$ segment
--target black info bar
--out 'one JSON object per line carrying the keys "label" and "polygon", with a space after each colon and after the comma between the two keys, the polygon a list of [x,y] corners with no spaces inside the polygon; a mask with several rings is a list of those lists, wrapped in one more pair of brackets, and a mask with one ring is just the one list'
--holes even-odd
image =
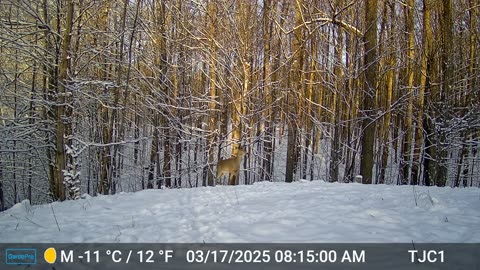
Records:
{"label": "black info bar", "polygon": [[80,244],[58,243],[34,243],[28,244],[0,243],[0,269],[99,269],[103,270],[110,269],[120,270],[141,269],[268,269],[366,269],[370,270],[381,269],[480,269],[480,244],[451,244],[411,243],[397,244],[327,243],[318,244],[308,243],[281,243],[243,244],[175,243],[84,243]]}

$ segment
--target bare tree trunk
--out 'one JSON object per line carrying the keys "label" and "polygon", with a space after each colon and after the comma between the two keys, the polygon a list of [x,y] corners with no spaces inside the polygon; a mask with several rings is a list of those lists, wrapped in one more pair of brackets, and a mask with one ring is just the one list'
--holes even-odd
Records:
{"label": "bare tree trunk", "polygon": [[264,124],[264,141],[263,150],[265,155],[262,166],[263,167],[261,180],[266,181],[272,181],[272,160],[273,122],[273,117],[272,103],[274,99],[273,94],[272,80],[271,79],[273,75],[271,69],[270,60],[271,62],[271,41],[272,23],[271,14],[273,9],[271,0],[263,0],[263,21],[264,41],[263,50],[264,54],[263,63],[263,94],[265,98],[265,106],[263,118]]}
{"label": "bare tree trunk", "polygon": [[373,162],[375,130],[376,123],[374,122],[375,112],[374,110],[377,79],[377,26],[378,0],[366,0],[365,15],[366,31],[364,37],[364,66],[366,67],[365,74],[365,80],[363,86],[363,99],[362,106],[363,114],[362,127],[363,133],[361,137],[362,150],[361,153],[361,162],[360,173],[363,177],[363,183],[367,184],[371,184],[373,180],[372,174],[373,166]]}
{"label": "bare tree trunk", "polygon": [[330,155],[329,182],[338,182],[339,178],[339,168],[342,152],[340,145],[342,129],[341,124],[342,119],[341,118],[343,112],[342,108],[344,88],[343,73],[341,65],[343,56],[343,32],[341,29],[337,29],[336,38],[337,41],[335,45],[334,54],[335,61],[334,72],[335,79],[334,86],[333,106],[332,110],[333,112],[331,121],[332,129],[331,135],[332,134],[331,142],[332,142]]}
{"label": "bare tree trunk", "polygon": [[69,60],[69,54],[73,21],[74,4],[72,0],[67,0],[67,7],[65,23],[65,29],[62,41],[61,57],[60,59],[58,80],[57,97],[56,142],[55,167],[55,183],[56,185],[55,194],[58,199],[62,200],[66,200],[64,177],[64,172],[69,164],[73,162],[71,155],[66,156],[66,146],[70,147],[72,146],[71,137],[71,120],[72,114],[71,110],[67,109],[65,105],[68,101],[67,94],[68,77],[67,73]]}
{"label": "bare tree trunk", "polygon": [[[314,85],[316,81],[316,62],[317,60],[316,55],[317,49],[316,40],[317,36],[313,32],[310,38],[310,61],[307,96],[308,101],[307,112],[307,128],[308,134],[306,147],[308,151],[309,146],[311,147],[310,156],[310,165],[309,169],[310,181],[313,181],[315,155],[316,147],[316,143],[315,139],[317,132],[316,126],[313,119],[319,116],[315,114],[312,104],[319,98],[314,96]],[[307,157],[307,150],[305,153],[305,164],[307,163],[308,155]]]}
{"label": "bare tree trunk", "polygon": [[[57,37],[56,35],[52,35],[49,31],[45,31],[44,37],[45,43],[45,49],[44,58],[47,60],[42,63],[42,85],[43,99],[50,104],[54,104],[54,90],[57,86],[56,79],[57,79],[55,67],[59,67],[54,63],[58,62],[58,53],[55,53],[54,41]],[[49,188],[51,196],[56,200],[55,189],[55,163],[52,155],[55,149],[49,148],[46,151],[46,157],[49,162],[48,169]],[[51,105],[47,105],[42,108],[42,119],[45,120],[55,120],[55,112]],[[42,1],[43,19],[46,22],[50,21],[50,16],[48,12],[49,9],[47,0]],[[54,135],[47,133],[45,141],[45,145],[55,145]],[[46,121],[45,122],[45,129],[50,129]],[[57,56],[55,58],[51,55]]]}
{"label": "bare tree trunk", "polygon": [[[441,65],[442,75],[442,89],[440,93],[440,101],[443,106],[454,104],[447,99],[452,96],[453,92],[454,67],[452,61],[453,39],[453,23],[452,0],[442,0],[443,7],[442,14],[442,61]],[[436,177],[436,186],[445,186],[447,182],[447,163],[446,136],[445,131],[440,131],[436,139],[435,147],[437,148]],[[448,119],[441,119],[442,123]],[[441,110],[445,110],[447,108],[438,108]]]}
{"label": "bare tree trunk", "polygon": [[[109,194],[110,188],[112,167],[111,150],[110,146],[105,146],[100,149],[100,165],[99,182],[97,188],[98,193],[106,195]],[[112,141],[109,123],[110,115],[109,108],[103,104],[99,104],[99,113],[101,116],[101,129],[102,143],[107,144]],[[110,4],[104,5],[100,11],[98,23],[98,27],[106,34],[108,27],[108,18],[110,10]],[[97,77],[107,80],[110,78],[109,72],[110,66],[105,55],[100,56],[102,62],[101,67],[98,67]],[[108,41],[106,35],[102,34],[94,38],[96,44],[97,37],[100,44],[103,45],[98,48],[100,49],[106,46]],[[105,85],[103,88],[103,94],[108,97],[108,89]]]}
{"label": "bare tree trunk", "polygon": [[[159,141],[158,120],[158,116],[156,115],[154,116],[153,127],[153,137],[151,149],[150,154],[150,161],[148,169],[147,188],[148,189],[153,189],[154,185],[155,173],[156,164],[158,164],[159,160],[158,151]],[[157,172],[157,176],[159,174],[158,170]]]}
{"label": "bare tree trunk", "polygon": [[214,153],[215,143],[217,135],[216,124],[217,119],[216,106],[217,95],[216,84],[216,46],[215,41],[216,9],[216,4],[214,0],[210,0],[208,4],[208,14],[209,48],[210,50],[208,70],[209,78],[209,92],[210,96],[209,109],[209,129],[208,150],[208,163],[207,167],[208,183],[209,186],[214,186],[214,177],[213,173],[214,157]]}
{"label": "bare tree trunk", "polygon": [[[292,68],[291,89],[288,93],[286,113],[287,113],[288,136],[287,145],[287,158],[285,178],[285,182],[293,182],[294,178],[296,164],[298,161],[298,129],[297,125],[299,120],[297,115],[298,107],[298,98],[303,90],[302,84],[303,50],[303,29],[298,27],[295,31],[295,35],[292,47],[292,50],[294,54],[293,59]],[[304,8],[303,1],[299,0],[296,5],[296,25],[301,25],[303,13],[302,9]]]}
{"label": "bare tree trunk", "polygon": [[[388,50],[395,46],[393,42],[395,33],[395,2],[384,2],[384,7],[382,18],[382,31],[386,31],[388,32],[380,37],[386,36],[386,40],[381,41],[380,49],[380,53],[387,54],[385,61],[383,62],[385,66],[383,67],[385,80],[382,84],[384,88],[382,93],[380,93],[382,100],[382,105],[385,115],[383,118],[383,122],[379,132],[381,142],[380,149],[381,153],[379,163],[379,171],[378,173],[379,177],[377,183],[382,184],[386,183],[386,168],[388,164],[391,144],[389,142],[390,138],[391,116],[392,116],[391,109],[393,94],[395,75],[394,69],[396,64],[396,53]],[[389,22],[391,27],[387,28],[388,22]],[[390,17],[388,17],[388,11],[390,11]]]}
{"label": "bare tree trunk", "polygon": [[420,183],[421,170],[422,158],[421,159],[424,139],[423,133],[424,103],[425,92],[429,85],[429,71],[428,67],[430,60],[432,37],[432,33],[430,21],[431,17],[430,12],[431,5],[430,0],[424,0],[423,7],[424,18],[423,19],[423,52],[421,58],[421,68],[420,83],[417,102],[416,127],[415,143],[412,170],[412,184],[416,185]]}
{"label": "bare tree trunk", "polygon": [[414,117],[413,113],[414,99],[414,76],[415,70],[414,66],[415,62],[415,31],[414,22],[415,0],[409,0],[407,6],[405,7],[406,11],[407,42],[407,72],[406,70],[407,77],[408,105],[407,116],[405,119],[405,133],[403,149],[403,158],[401,166],[402,168],[402,184],[408,184],[411,180],[411,172],[413,137],[413,121]]}
{"label": "bare tree trunk", "polygon": [[[468,72],[468,87],[467,89],[468,93],[475,92],[475,89],[478,89],[478,76],[476,76],[477,64],[477,54],[478,48],[477,33],[477,29],[478,9],[475,9],[475,0],[469,0],[469,24],[470,28],[469,41]],[[470,151],[467,152],[467,159],[469,156],[472,161],[468,161],[463,171],[463,176],[464,180],[468,186],[468,175],[470,169],[470,173],[472,180],[474,175],[474,165],[475,159],[474,154],[477,150],[475,145],[470,145]],[[473,98],[468,101],[469,94],[465,93],[465,103],[468,109],[474,106],[473,100],[478,100],[480,97],[479,91],[476,91],[476,94],[473,94]],[[475,131],[466,131],[467,135],[465,138],[473,139],[475,136]],[[468,152],[472,154],[471,156],[468,155]]]}

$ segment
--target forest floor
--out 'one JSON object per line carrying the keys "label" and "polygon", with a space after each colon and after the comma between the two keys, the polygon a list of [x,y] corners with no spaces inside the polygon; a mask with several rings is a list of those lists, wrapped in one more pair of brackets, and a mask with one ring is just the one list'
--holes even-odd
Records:
{"label": "forest floor", "polygon": [[247,186],[223,186],[189,189],[152,190],[97,197],[84,196],[82,200],[59,202],[34,207],[25,201],[0,214],[0,242],[201,242],[394,242],[480,242],[480,188],[450,188],[348,184],[300,181],[291,184],[262,182]]}

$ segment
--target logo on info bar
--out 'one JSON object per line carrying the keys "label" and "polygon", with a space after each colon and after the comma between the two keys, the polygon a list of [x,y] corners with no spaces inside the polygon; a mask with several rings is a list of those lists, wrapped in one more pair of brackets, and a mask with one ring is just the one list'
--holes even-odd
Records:
{"label": "logo on info bar", "polygon": [[29,265],[36,264],[37,260],[36,255],[36,249],[32,249],[21,248],[17,249],[6,249],[5,257],[6,263],[6,264],[13,265]]}

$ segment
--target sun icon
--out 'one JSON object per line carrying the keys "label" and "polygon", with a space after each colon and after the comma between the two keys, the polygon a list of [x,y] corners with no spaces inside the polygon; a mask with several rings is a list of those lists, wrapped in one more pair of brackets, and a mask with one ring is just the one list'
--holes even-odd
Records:
{"label": "sun icon", "polygon": [[55,263],[57,257],[57,253],[55,249],[56,248],[51,247],[46,250],[45,249],[44,256],[45,261],[51,264]]}

